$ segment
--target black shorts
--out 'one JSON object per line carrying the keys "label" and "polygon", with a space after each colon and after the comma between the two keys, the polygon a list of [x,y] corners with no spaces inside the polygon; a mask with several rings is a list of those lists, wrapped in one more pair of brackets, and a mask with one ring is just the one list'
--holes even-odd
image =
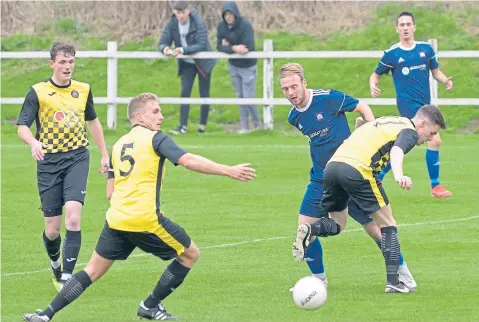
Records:
{"label": "black shorts", "polygon": [[191,239],[182,227],[162,215],[159,219],[158,227],[154,231],[136,232],[123,231],[110,228],[107,221],[102,231],[95,249],[98,254],[104,258],[111,260],[126,260],[135,248],[137,247],[146,252],[154,255],[164,260],[172,259],[184,252],[185,248],[189,248],[191,244]]}
{"label": "black shorts", "polygon": [[323,207],[329,212],[333,212],[341,211],[347,208],[349,197],[353,200],[361,210],[368,214],[372,214],[385,206],[389,204],[387,196],[380,182],[373,176],[372,171],[361,171],[348,164],[341,162],[331,162],[327,164],[324,173],[324,193],[322,203]]}
{"label": "black shorts", "polygon": [[61,215],[63,205],[68,201],[77,201],[83,204],[85,199],[86,193],[87,181],[89,170],[89,161],[90,155],[88,149],[84,148],[80,148],[72,151],[45,154],[44,160],[37,161],[37,172],[38,188],[43,212],[45,217],[49,217]]}

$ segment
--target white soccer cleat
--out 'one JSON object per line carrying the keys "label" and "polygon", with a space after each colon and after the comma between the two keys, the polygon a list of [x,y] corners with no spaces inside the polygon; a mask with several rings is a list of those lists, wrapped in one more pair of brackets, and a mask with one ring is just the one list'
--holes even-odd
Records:
{"label": "white soccer cleat", "polygon": [[408,293],[410,292],[407,286],[405,285],[401,282],[400,281],[397,285],[387,284],[385,289],[385,293]]}
{"label": "white soccer cleat", "polygon": [[302,262],[304,259],[305,253],[309,245],[311,236],[311,228],[309,224],[301,224],[298,228],[296,237],[292,247],[292,253],[293,257],[296,262]]}
{"label": "white soccer cleat", "polygon": [[49,322],[50,320],[51,319],[47,317],[49,316],[43,315],[39,315],[41,311],[41,310],[36,309],[36,313],[28,313],[23,315],[23,321],[28,322]]}
{"label": "white soccer cleat", "polygon": [[399,267],[398,274],[398,280],[408,287],[408,288],[410,292],[416,292],[417,286],[417,284],[414,278],[408,268],[407,264],[405,263]]}

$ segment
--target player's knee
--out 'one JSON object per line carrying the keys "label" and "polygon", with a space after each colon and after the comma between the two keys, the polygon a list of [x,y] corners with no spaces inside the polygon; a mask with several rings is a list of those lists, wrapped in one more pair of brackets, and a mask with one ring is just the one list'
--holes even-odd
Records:
{"label": "player's knee", "polygon": [[68,230],[72,231],[76,231],[80,230],[80,215],[79,215],[73,214],[75,215],[66,216],[65,224],[67,229]]}
{"label": "player's knee", "polygon": [[196,245],[193,250],[192,248],[192,253],[191,258],[193,262],[199,261],[198,260],[200,256],[200,251],[198,247],[197,249]]}
{"label": "player's knee", "polygon": [[72,230],[76,231],[80,229],[80,222],[82,205],[78,202],[70,202],[70,201],[65,204],[66,212],[66,216],[65,221],[67,230]]}
{"label": "player's knee", "polygon": [[192,242],[190,246],[191,247],[186,248],[184,252],[179,256],[178,255],[177,260],[181,262],[184,266],[190,267],[198,260],[200,255],[200,251],[198,247]]}
{"label": "player's knee", "polygon": [[198,247],[194,244],[192,244],[189,248],[189,256],[190,260],[194,263],[195,262],[199,259],[200,255],[200,251]]}
{"label": "player's knee", "polygon": [[60,216],[56,216],[54,217],[45,217],[45,225],[44,229],[46,237],[50,240],[54,240],[55,239],[59,236],[61,228],[61,223],[62,217]]}

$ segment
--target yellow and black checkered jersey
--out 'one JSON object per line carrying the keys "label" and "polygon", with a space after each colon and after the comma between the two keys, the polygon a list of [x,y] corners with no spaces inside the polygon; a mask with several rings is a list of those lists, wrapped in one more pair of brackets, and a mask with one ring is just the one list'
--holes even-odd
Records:
{"label": "yellow and black checkered jersey", "polygon": [[410,119],[402,117],[380,117],[373,121],[367,123],[355,130],[343,143],[336,151],[329,162],[336,161],[347,163],[357,169],[362,173],[365,171],[371,171],[375,174],[379,173],[390,161],[390,151],[394,145],[401,148],[406,155],[416,144],[419,136],[412,121]]}
{"label": "yellow and black checkered jersey", "polygon": [[178,159],[186,153],[167,135],[160,131],[153,131],[140,125],[136,125],[131,130],[114,144],[111,155],[109,174],[109,179],[114,178],[114,191],[110,200],[110,207],[107,212],[106,218],[109,225],[112,229],[135,232],[151,230],[158,226],[158,219],[161,215],[160,208],[160,194],[165,174],[165,162],[167,158],[176,166]]}
{"label": "yellow and black checkered jersey", "polygon": [[30,127],[35,119],[37,128],[36,138],[47,146],[43,152],[50,153],[65,152],[88,146],[88,142],[85,125],[85,121],[94,120],[97,116],[93,104],[93,98],[89,84],[71,80],[70,84],[65,86],[56,85],[51,79],[35,84],[31,88],[26,97],[18,120],[17,125],[26,125]]}

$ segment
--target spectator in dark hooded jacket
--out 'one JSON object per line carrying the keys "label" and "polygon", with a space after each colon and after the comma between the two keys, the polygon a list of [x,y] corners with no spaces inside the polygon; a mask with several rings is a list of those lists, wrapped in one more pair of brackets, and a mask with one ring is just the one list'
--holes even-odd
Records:
{"label": "spectator in dark hooded jacket", "polygon": [[[166,55],[174,55],[175,57],[181,54],[189,55],[204,51],[213,51],[207,37],[207,29],[205,24],[196,11],[190,8],[187,1],[178,1],[173,4],[174,14],[167,25],[165,27],[158,44],[159,51]],[[200,97],[205,98],[210,97],[210,86],[212,70],[217,60],[213,59],[198,59],[187,58],[183,59],[178,59],[178,73],[181,77],[181,97],[190,97],[194,80],[197,74],[199,79],[199,87]],[[187,133],[187,127],[190,105],[188,104],[181,104],[180,111],[180,123],[177,128],[171,131],[172,134],[183,134]],[[199,132],[203,134],[207,122],[209,111],[209,105],[203,103],[201,106]],[[169,48],[174,41],[176,49]]]}
{"label": "spectator in dark hooded jacket", "polygon": [[[222,52],[244,54],[255,50],[254,32],[251,24],[245,17],[241,16],[237,6],[235,2],[226,2],[223,7],[222,16],[222,20],[218,23],[217,32],[217,49]],[[257,59],[252,58],[250,59],[229,59],[228,68],[232,84],[239,98],[254,98],[255,94],[257,73]],[[239,105],[241,129],[239,133],[245,133],[249,132],[249,114],[251,114],[254,128],[258,129],[260,125],[260,119],[257,105]]]}

